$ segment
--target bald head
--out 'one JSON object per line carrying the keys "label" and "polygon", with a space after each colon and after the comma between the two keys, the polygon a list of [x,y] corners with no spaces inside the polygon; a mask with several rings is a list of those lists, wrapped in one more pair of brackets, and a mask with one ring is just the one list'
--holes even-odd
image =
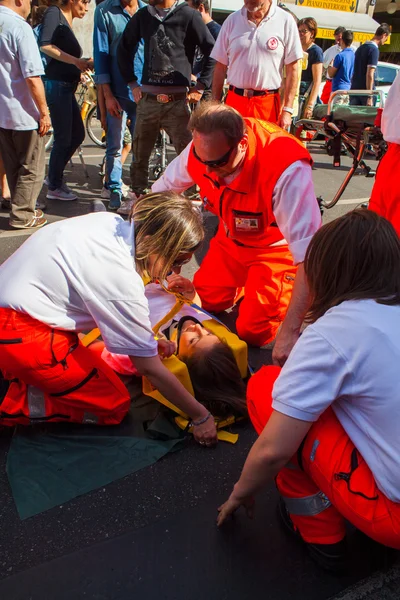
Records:
{"label": "bald head", "polygon": [[31,0],[0,0],[0,6],[3,6],[13,11],[25,19],[28,17],[31,11]]}
{"label": "bald head", "polygon": [[237,145],[246,133],[246,125],[241,115],[234,109],[226,105],[213,101],[201,103],[192,114],[189,123],[189,128],[191,131],[206,135],[212,134],[217,132],[223,135],[230,147]]}

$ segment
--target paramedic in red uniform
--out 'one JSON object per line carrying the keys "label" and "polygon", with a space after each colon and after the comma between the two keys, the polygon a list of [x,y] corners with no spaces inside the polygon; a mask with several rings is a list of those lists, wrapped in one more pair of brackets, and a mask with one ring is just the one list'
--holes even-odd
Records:
{"label": "paramedic in red uniform", "polygon": [[244,297],[240,305],[236,324],[238,335],[249,344],[262,346],[272,341],[282,324],[274,349],[274,360],[283,364],[296,340],[307,308],[308,296],[302,264],[309,241],[321,224],[321,217],[314,191],[310,155],[298,141],[274,124],[254,119],[244,119],[232,108],[212,101],[197,108],[192,115],[189,125],[193,133],[193,141],[167,168],[164,174],[153,186],[153,191],[170,190],[183,191],[196,183],[199,187],[205,208],[219,217],[219,229],[194,279],[194,284],[205,309],[215,313],[228,309],[234,304],[238,288],[244,288]]}
{"label": "paramedic in red uniform", "polygon": [[398,374],[400,358],[400,242],[390,222],[370,211],[362,209],[350,213],[322,227],[315,235],[308,248],[304,265],[310,291],[311,303],[308,316],[310,324],[299,339],[284,367],[265,366],[251,378],[247,391],[248,411],[259,437],[249,454],[240,477],[228,501],[220,508],[219,525],[242,504],[253,512],[253,495],[274,478],[281,496],[279,511],[285,527],[304,541],[312,557],[323,567],[334,570],[346,566],[345,519],[378,543],[400,550],[400,380]]}
{"label": "paramedic in red uniform", "polygon": [[129,222],[111,213],[99,212],[57,222],[32,235],[0,268],[0,425],[29,424],[42,421],[65,421],[103,425],[118,424],[129,410],[130,396],[126,387],[110,367],[92,350],[81,343],[77,334],[99,327],[106,348],[112,353],[129,356],[139,372],[147,377],[162,394],[191,417],[195,438],[203,445],[212,445],[216,440],[215,424],[208,411],[190,395],[175,376],[163,364],[158,355],[170,356],[175,349],[173,343],[163,339],[155,339],[149,316],[149,308],[142,279],[144,273],[162,279],[172,270],[178,274],[183,263],[188,261],[204,236],[201,220],[189,201],[175,194],[149,194],[136,203]]}
{"label": "paramedic in red uniform", "polygon": [[398,170],[400,163],[400,72],[391,87],[383,110],[381,127],[384,139],[388,144],[388,149],[381,161],[378,168],[374,185],[369,205],[369,209],[373,210],[390,221],[400,237],[400,191]]}
{"label": "paramedic in red uniform", "polygon": [[[211,55],[216,61],[213,78],[212,93],[214,99],[220,102],[226,77],[229,89],[225,102],[240,112],[243,117],[254,117],[277,123],[284,129],[290,128],[293,111],[293,106],[298,87],[298,61],[304,58],[296,23],[292,16],[277,5],[277,0],[244,0],[244,6],[239,10],[229,15],[223,24]],[[282,84],[282,77],[284,68],[286,72],[283,99],[283,106],[281,107],[279,90]]]}

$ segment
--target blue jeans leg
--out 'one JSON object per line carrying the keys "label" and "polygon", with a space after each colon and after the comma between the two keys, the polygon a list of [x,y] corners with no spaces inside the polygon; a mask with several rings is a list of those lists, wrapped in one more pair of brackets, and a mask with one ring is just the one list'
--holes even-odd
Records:
{"label": "blue jeans leg", "polygon": [[105,167],[107,178],[107,187],[113,191],[118,191],[121,195],[121,184],[122,172],[121,155],[123,140],[127,117],[126,113],[124,111],[120,118],[112,116],[107,113],[107,136],[106,159]]}
{"label": "blue jeans leg", "polygon": [[46,97],[49,108],[54,134],[54,141],[50,157],[49,168],[49,189],[52,190],[59,188],[62,184],[64,170],[68,162],[76,150],[84,140],[85,132],[82,120],[80,114],[80,110],[75,98],[75,94],[76,84],[74,83],[52,80],[45,80]]}

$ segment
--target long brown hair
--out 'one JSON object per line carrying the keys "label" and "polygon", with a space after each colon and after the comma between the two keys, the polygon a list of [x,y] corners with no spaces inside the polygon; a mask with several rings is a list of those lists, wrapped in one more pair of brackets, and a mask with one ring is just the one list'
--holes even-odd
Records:
{"label": "long brown hair", "polygon": [[246,394],[246,386],[242,378],[232,351],[222,339],[219,344],[216,344],[206,351],[199,348],[189,357],[180,359],[186,363],[194,390],[195,398],[209,410],[214,416],[223,418],[233,414],[239,416],[247,415]]}
{"label": "long brown hair", "polygon": [[164,268],[158,277],[163,280],[180,254],[194,252],[204,239],[204,230],[201,217],[188,199],[174,192],[150,193],[136,201],[129,218],[134,223],[135,237],[135,257],[136,267],[141,275],[148,267],[148,260],[151,255],[156,255],[163,260]]}
{"label": "long brown hair", "polygon": [[400,241],[391,223],[370,210],[357,209],[323,226],[313,237],[307,250],[304,265],[311,296],[311,305],[308,312],[307,321],[314,322],[329,309],[347,300],[373,299],[382,304],[391,305],[400,305]]}

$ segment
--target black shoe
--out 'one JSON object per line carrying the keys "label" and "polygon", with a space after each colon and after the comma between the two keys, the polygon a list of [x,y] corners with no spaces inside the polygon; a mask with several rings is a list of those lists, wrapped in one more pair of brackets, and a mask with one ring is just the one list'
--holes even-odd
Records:
{"label": "black shoe", "polygon": [[311,557],[322,569],[333,572],[343,572],[347,567],[347,546],[345,538],[339,542],[332,544],[316,544],[305,542],[296,528],[292,521],[282,498],[280,498],[277,509],[279,518],[285,529],[305,544]]}

